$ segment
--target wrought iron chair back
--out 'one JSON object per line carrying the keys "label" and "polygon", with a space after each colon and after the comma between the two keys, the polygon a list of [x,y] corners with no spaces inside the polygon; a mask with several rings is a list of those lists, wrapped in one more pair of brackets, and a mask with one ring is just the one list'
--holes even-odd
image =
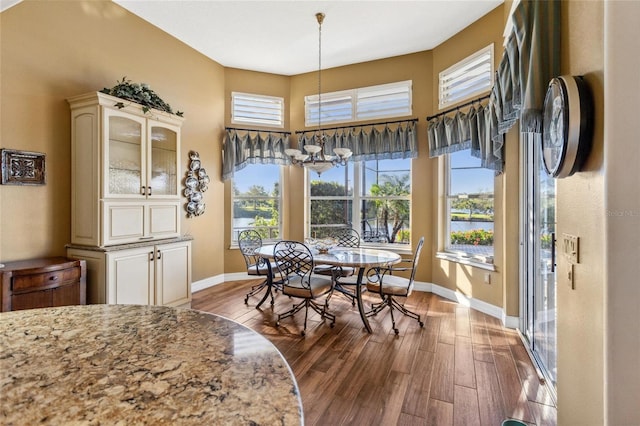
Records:
{"label": "wrought iron chair back", "polygon": [[266,277],[262,282],[252,287],[250,291],[246,294],[244,302],[248,304],[249,298],[265,290],[265,294],[255,308],[259,308],[270,295],[271,297],[271,305],[274,305],[273,289],[278,289],[280,282],[274,280],[274,275],[277,271],[275,265],[271,263],[261,256],[255,253],[262,245],[262,239],[259,233],[254,230],[243,230],[238,237],[238,245],[245,261],[248,275]]}
{"label": "wrought iron chair back", "polygon": [[274,248],[274,259],[284,280],[284,285],[287,285],[290,280],[295,280],[300,282],[304,288],[310,288],[310,278],[313,271],[313,257],[309,248],[303,243],[295,241],[280,241]]}
{"label": "wrought iron chair back", "polygon": [[[315,272],[324,275],[331,275],[335,278],[334,289],[345,296],[351,301],[353,306],[355,306],[356,300],[355,290],[350,290],[344,286],[352,286],[356,285],[356,281],[352,279],[349,283],[346,277],[353,277],[355,270],[353,267],[329,267],[325,265],[321,265],[316,268]],[[351,228],[345,228],[334,232],[333,237],[337,239],[337,247],[356,248],[360,247],[361,238],[359,233],[355,230]]]}
{"label": "wrought iron chair back", "polygon": [[360,234],[356,230],[349,228],[350,229],[345,229],[338,232],[335,236],[338,241],[337,245],[341,247],[357,248],[360,247],[360,241],[361,243]]}
{"label": "wrought iron chair back", "polygon": [[[245,261],[248,272],[257,275],[263,275],[260,270],[260,267],[265,263],[264,259],[256,254],[256,250],[262,246],[262,239],[259,233],[254,230],[243,230],[238,237],[238,244]],[[251,271],[252,268],[256,271]]]}
{"label": "wrought iron chair back", "polygon": [[[283,280],[282,292],[286,295],[304,299],[298,304],[293,306],[289,311],[279,314],[276,323],[278,327],[281,319],[294,316],[299,311],[304,309],[305,315],[303,329],[301,333],[304,337],[306,332],[308,308],[311,308],[323,318],[331,320],[331,328],[335,323],[335,316],[327,311],[328,298],[330,298],[333,286],[333,279],[313,274],[314,266],[313,256],[309,248],[301,242],[284,240],[276,244],[274,248],[274,259]],[[328,294],[323,305],[316,303],[315,298]]]}

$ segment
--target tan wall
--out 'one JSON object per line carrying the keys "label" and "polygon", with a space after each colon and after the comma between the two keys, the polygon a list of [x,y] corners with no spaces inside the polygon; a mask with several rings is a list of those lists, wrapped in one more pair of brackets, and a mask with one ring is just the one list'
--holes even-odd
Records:
{"label": "tan wall", "polygon": [[580,263],[575,266],[575,290],[569,287],[566,279],[568,266],[563,256],[558,257],[557,293],[558,315],[558,424],[573,424],[598,425],[604,424],[604,295],[605,237],[603,148],[605,143],[603,135],[604,113],[604,7],[602,2],[581,2],[562,2],[562,75],[584,75],[593,92],[596,107],[595,112],[593,148],[585,168],[571,177],[557,180],[557,236],[566,233],[580,237]]}
{"label": "tan wall", "polygon": [[[431,266],[429,260],[432,254],[429,242],[433,235],[432,222],[428,219],[431,215],[433,198],[432,170],[437,161],[429,159],[427,142],[425,117],[431,113],[432,85],[432,64],[431,51],[412,54],[329,69],[322,71],[322,92],[329,92],[407,80],[412,80],[413,88],[413,115],[399,118],[419,118],[417,128],[419,157],[412,162],[412,185],[413,189],[411,215],[412,246],[414,247],[421,235],[425,237],[427,243],[424,248],[417,275],[418,281],[431,281]],[[289,183],[286,189],[290,190],[288,235],[293,238],[304,238],[304,180],[302,170],[297,168],[289,168]],[[291,77],[291,130],[304,130],[304,96],[316,94],[318,90],[317,71]]]}
{"label": "tan wall", "polygon": [[[638,35],[638,18],[640,14],[640,2],[605,2],[604,7],[605,94],[604,99],[604,167],[606,174],[604,185],[605,199],[604,210],[606,243],[603,249],[606,260],[603,303],[604,311],[605,424],[612,425],[630,425],[639,423],[640,379],[640,300],[640,203],[640,173],[637,168],[640,163],[640,146],[637,142],[637,108],[640,89],[640,57],[629,52],[640,52],[640,39]],[[585,369],[590,360],[585,359]]]}
{"label": "tan wall", "polygon": [[[517,276],[510,269],[510,274],[505,274],[506,260],[512,261],[514,251],[517,266],[517,237],[518,233],[517,222],[510,216],[507,222],[506,211],[515,210],[517,215],[517,191],[515,202],[513,198],[513,187],[509,186],[508,199],[506,181],[515,176],[517,187],[518,171],[517,162],[519,150],[505,145],[507,160],[505,173],[495,179],[494,194],[495,209],[494,226],[494,263],[497,271],[492,272],[458,263],[432,257],[433,272],[432,283],[497,306],[503,307],[503,287],[508,276],[510,285],[517,287]],[[433,50],[433,76],[432,87],[433,95],[431,102],[433,111],[438,112],[438,73],[494,42],[494,54],[496,68],[502,55],[502,35],[504,24],[504,8],[500,6]],[[432,179],[435,183],[434,189],[437,198],[432,205],[431,214],[432,228],[437,231],[437,237],[431,240],[433,253],[444,248],[445,239],[444,230],[444,218],[442,214],[444,202],[444,184],[441,170],[444,166],[443,160],[439,159],[437,168],[433,168]],[[515,249],[506,249],[502,244],[506,241],[512,242],[515,234]],[[485,284],[485,274],[491,274],[491,284]],[[517,310],[509,310],[508,315],[517,315]],[[505,228],[508,223],[510,228]]]}
{"label": "tan wall", "polygon": [[135,82],[145,82],[176,110],[184,111],[185,119],[182,135],[183,174],[186,169],[189,149],[198,151],[212,181],[205,195],[207,212],[198,218],[182,219],[182,232],[196,237],[193,243],[193,280],[198,280],[223,273],[223,221],[223,204],[215,201],[223,199],[223,186],[219,179],[221,159],[219,140],[224,121],[224,68],[111,2],[23,2],[3,12],[1,16],[1,82],[2,87],[0,145],[5,148],[44,152],[46,156],[47,182],[45,186],[29,187],[0,185],[0,260],[5,261],[63,254],[70,237],[70,112],[65,98],[111,86],[124,76]]}

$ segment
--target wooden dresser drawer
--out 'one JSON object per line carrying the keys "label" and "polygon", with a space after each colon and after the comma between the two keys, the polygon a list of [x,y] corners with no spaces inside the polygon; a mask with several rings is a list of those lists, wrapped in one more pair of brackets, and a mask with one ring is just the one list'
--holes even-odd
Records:
{"label": "wooden dresser drawer", "polygon": [[86,304],[86,261],[61,257],[49,257],[19,261],[7,262],[4,268],[0,268],[0,311],[4,312],[15,310],[41,308],[70,305]]}
{"label": "wooden dresser drawer", "polygon": [[12,284],[12,292],[29,291],[36,289],[42,289],[60,286],[61,285],[69,281],[73,281],[79,279],[81,275],[80,267],[75,267],[62,270],[36,274],[26,275],[15,275]]}

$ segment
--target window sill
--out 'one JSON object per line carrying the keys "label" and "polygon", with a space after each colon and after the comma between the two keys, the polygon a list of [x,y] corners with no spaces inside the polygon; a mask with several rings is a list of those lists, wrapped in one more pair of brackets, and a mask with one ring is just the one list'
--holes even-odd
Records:
{"label": "window sill", "polygon": [[407,244],[385,244],[365,243],[361,243],[360,247],[363,248],[382,250],[390,251],[399,254],[412,255],[413,253],[411,245]]}
{"label": "window sill", "polygon": [[461,254],[446,252],[436,252],[436,258],[449,261],[458,263],[490,271],[496,271],[496,267],[493,263],[489,263],[487,258],[476,257],[466,256]]}
{"label": "window sill", "polygon": [[[410,245],[389,244],[387,245],[364,243],[359,247],[365,248],[390,251],[402,255],[412,255],[413,253]],[[240,248],[237,242],[233,242],[228,249],[231,250],[236,250]],[[263,245],[275,244],[279,241],[264,241]]]}

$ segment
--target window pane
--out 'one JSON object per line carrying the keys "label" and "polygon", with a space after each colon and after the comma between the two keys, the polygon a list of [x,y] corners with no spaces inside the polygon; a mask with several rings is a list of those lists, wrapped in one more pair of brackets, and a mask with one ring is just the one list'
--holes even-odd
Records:
{"label": "window pane", "polygon": [[317,95],[305,96],[305,126],[318,125],[319,109],[322,113],[321,120],[323,124],[368,120],[379,118],[386,118],[412,115],[412,80],[402,81],[335,92],[323,93],[321,97]]}
{"label": "window pane", "polygon": [[279,127],[283,127],[284,99],[279,97],[266,96],[251,94],[232,92],[232,106],[231,110],[232,118],[232,123],[241,123],[256,124]]}
{"label": "window pane", "polygon": [[362,162],[361,171],[361,194],[363,198],[360,204],[361,208],[361,232],[364,241],[370,242],[409,243],[410,239],[409,220],[411,187],[410,172],[411,159],[394,159],[392,160],[374,160]]}
{"label": "window pane", "polygon": [[235,173],[233,182],[234,186],[233,193],[233,232],[232,239],[236,241],[239,233],[246,229],[255,229],[260,233],[263,239],[272,239],[279,238],[280,234],[280,173],[279,166],[273,165],[250,164],[240,171]]}
{"label": "window pane", "polygon": [[347,199],[337,200],[322,200],[316,199],[311,201],[311,237],[320,238],[331,234],[337,229],[350,228],[352,223],[352,200]]}
{"label": "window pane", "polygon": [[310,207],[310,236],[319,238],[331,235],[335,230],[350,227],[352,222],[353,170],[353,164],[349,163],[345,166],[335,167],[324,172],[320,176],[310,171],[310,192],[311,196]]}
{"label": "window pane", "polygon": [[493,43],[491,45],[473,54],[457,63],[445,70],[439,73],[439,108],[443,108],[447,106],[473,97],[490,90],[493,85]]}
{"label": "window pane", "polygon": [[447,244],[449,250],[460,252],[470,255],[489,257],[493,257],[494,205],[493,193],[494,179],[494,172],[480,167],[480,160],[470,155],[470,151],[466,150],[450,154],[449,191],[449,209],[448,214],[449,220],[450,238]]}
{"label": "window pane", "polygon": [[408,244],[410,241],[410,225],[409,221],[410,209],[410,204],[409,200],[405,200],[379,198],[375,199],[362,200],[361,204],[362,208],[361,235],[364,242],[397,243],[403,243]]}
{"label": "window pane", "polygon": [[349,162],[346,167],[336,167],[322,173],[320,178],[310,171],[309,200],[310,221],[308,235],[312,237],[322,237],[333,234],[337,229],[351,227],[359,231],[365,242],[382,244],[391,243],[408,244],[410,240],[410,200],[411,194],[410,169],[411,159],[399,159],[397,160],[376,160],[364,162]]}
{"label": "window pane", "polygon": [[351,196],[353,193],[353,167],[352,163],[348,163],[343,168],[342,166],[334,167],[324,172],[319,176],[314,172],[309,171],[310,185],[310,194],[312,197],[325,196]]}
{"label": "window pane", "polygon": [[362,195],[368,196],[391,195],[410,195],[411,191],[410,172],[411,159],[395,159],[393,160],[375,160],[363,162],[362,183]]}

